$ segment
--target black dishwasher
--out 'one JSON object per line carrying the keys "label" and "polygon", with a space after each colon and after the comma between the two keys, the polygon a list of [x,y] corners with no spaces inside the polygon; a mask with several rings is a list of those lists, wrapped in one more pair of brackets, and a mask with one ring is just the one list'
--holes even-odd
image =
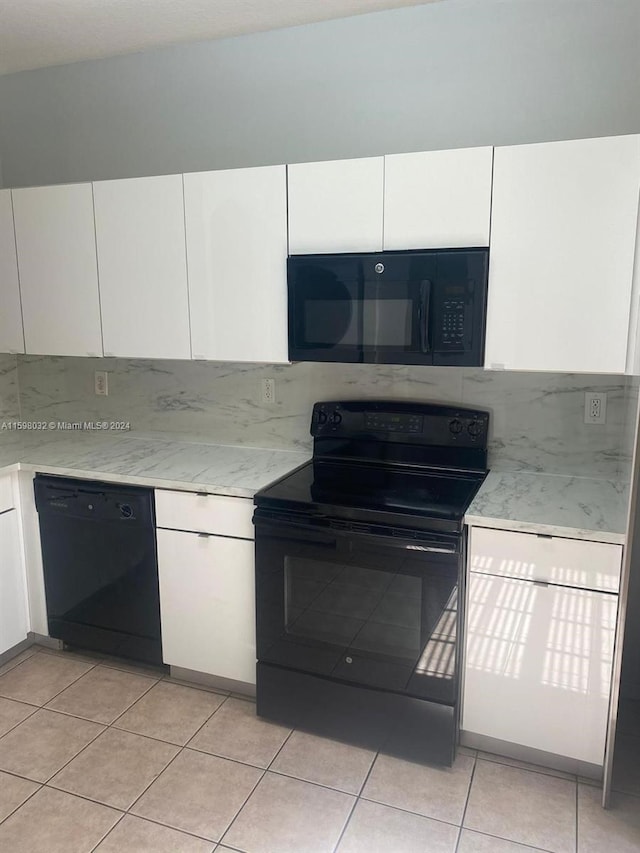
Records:
{"label": "black dishwasher", "polygon": [[73,646],[156,664],[162,663],[159,599],[153,490],[144,488],[42,475],[37,475],[35,481],[36,505],[39,515],[49,634]]}

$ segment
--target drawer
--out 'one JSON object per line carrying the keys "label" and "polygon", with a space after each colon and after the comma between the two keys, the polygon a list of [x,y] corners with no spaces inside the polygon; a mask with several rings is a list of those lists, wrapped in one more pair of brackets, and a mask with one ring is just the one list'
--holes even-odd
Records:
{"label": "drawer", "polygon": [[619,589],[622,553],[622,546],[588,541],[474,527],[471,532],[469,565],[471,571],[499,576],[540,581],[558,585],[618,593]]}
{"label": "drawer", "polygon": [[162,528],[215,534],[246,539],[254,539],[254,530],[252,521],[253,511],[253,501],[249,499],[209,494],[201,494],[156,489],[155,494],[157,527]]}
{"label": "drawer", "polygon": [[16,503],[14,499],[13,484],[13,477],[11,476],[0,477],[0,513],[4,512],[15,507]]}

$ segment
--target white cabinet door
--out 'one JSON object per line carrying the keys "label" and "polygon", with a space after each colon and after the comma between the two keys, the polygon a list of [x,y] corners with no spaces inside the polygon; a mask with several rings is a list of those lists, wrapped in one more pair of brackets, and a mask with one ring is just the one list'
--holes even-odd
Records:
{"label": "white cabinet door", "polygon": [[29,628],[28,623],[25,568],[20,541],[17,515],[17,511],[13,509],[0,515],[0,655],[4,652],[26,639]]}
{"label": "white cabinet door", "polygon": [[98,261],[105,355],[147,358],[189,359],[191,355],[190,343],[182,175],[96,182],[94,186]]}
{"label": "white cabinet door", "polygon": [[75,184],[21,189],[12,191],[26,352],[34,354],[89,356],[102,355],[102,346],[92,191],[91,184]]}
{"label": "white cabinet door", "polygon": [[636,135],[495,148],[486,348],[486,367],[529,370],[625,373],[640,180],[640,136]]}
{"label": "white cabinet door", "polygon": [[288,174],[289,254],[297,254],[381,251],[383,246],[383,205],[384,157],[308,163],[288,165]]}
{"label": "white cabinet door", "polygon": [[193,359],[263,362],[286,362],[288,358],[286,261],[287,247],[286,166],[275,166],[188,174],[184,176],[185,206],[192,345]]}
{"label": "white cabinet door", "polygon": [[254,543],[250,541],[169,530],[158,530],[157,534],[163,661],[171,665],[247,683],[255,683],[256,652],[255,639]]}
{"label": "white cabinet door", "polygon": [[462,728],[466,731],[599,765],[603,764],[618,597],[611,594],[472,573],[469,583],[463,719]]}
{"label": "white cabinet door", "polygon": [[0,302],[2,306],[0,313],[0,352],[9,353],[24,353],[24,338],[22,322],[22,314],[20,298],[11,191],[7,190],[0,190]]}
{"label": "white cabinet door", "polygon": [[385,157],[384,194],[384,250],[435,248],[477,247],[489,245],[493,149],[489,147],[436,151],[391,155]]}

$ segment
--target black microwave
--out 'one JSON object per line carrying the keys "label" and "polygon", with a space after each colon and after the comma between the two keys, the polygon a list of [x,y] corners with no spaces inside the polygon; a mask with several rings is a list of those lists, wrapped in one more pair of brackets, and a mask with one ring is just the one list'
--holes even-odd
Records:
{"label": "black microwave", "polygon": [[290,361],[478,366],[483,365],[485,332],[489,249],[485,248],[467,248],[331,255],[327,254],[290,256],[288,260],[288,332]]}

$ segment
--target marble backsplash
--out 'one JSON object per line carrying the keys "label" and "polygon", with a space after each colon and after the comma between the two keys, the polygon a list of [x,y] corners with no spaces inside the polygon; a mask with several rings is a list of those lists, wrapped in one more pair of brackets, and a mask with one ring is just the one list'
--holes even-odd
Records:
{"label": "marble backsplash", "polygon": [[20,416],[17,361],[16,355],[0,354],[0,422],[5,422],[18,420]]}
{"label": "marble backsplash", "polygon": [[[276,365],[23,356],[18,358],[21,414],[24,420],[87,421],[129,421],[133,432],[152,436],[160,432],[195,441],[304,450],[310,448],[309,421],[311,406],[317,400],[370,398],[454,402],[491,410],[490,464],[494,469],[538,471],[600,477],[628,476],[630,465],[630,417],[635,418],[634,392],[625,377],[569,374],[493,372],[475,368],[441,368],[371,365],[310,364]],[[584,425],[584,393],[588,390],[607,391],[607,422],[603,425]],[[276,402],[270,406],[261,402],[261,380],[267,376],[276,379]],[[109,371],[109,397],[100,397],[94,394],[94,370]]]}

